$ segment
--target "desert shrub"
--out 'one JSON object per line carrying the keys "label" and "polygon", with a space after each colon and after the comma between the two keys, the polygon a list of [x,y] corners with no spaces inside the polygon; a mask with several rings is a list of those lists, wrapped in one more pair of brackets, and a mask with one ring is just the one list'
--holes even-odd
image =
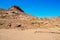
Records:
{"label": "desert shrub", "polygon": [[60,27],[59,25],[55,25],[58,27]]}
{"label": "desert shrub", "polygon": [[17,25],[16,27],[21,27],[21,25]]}
{"label": "desert shrub", "polygon": [[4,13],[7,14],[9,13]]}
{"label": "desert shrub", "polygon": [[0,25],[3,25],[5,23],[0,23]]}
{"label": "desert shrub", "polygon": [[11,23],[9,23],[8,26],[11,27]]}
{"label": "desert shrub", "polygon": [[14,13],[16,12],[11,12]]}
{"label": "desert shrub", "polygon": [[30,23],[33,24],[34,24],[34,22]]}

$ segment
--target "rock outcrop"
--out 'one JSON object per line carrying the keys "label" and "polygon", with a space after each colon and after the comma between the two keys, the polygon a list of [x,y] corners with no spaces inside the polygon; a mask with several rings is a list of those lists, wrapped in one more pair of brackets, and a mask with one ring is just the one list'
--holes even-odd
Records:
{"label": "rock outcrop", "polygon": [[15,6],[11,7],[11,8],[7,10],[2,10],[1,8],[0,13],[0,28],[8,28],[6,29],[11,28],[17,28],[24,29],[37,28],[47,28],[56,27],[60,27],[60,17],[54,18],[49,18],[51,19],[45,18],[37,18],[33,16],[26,14],[25,13],[22,9],[17,6]]}

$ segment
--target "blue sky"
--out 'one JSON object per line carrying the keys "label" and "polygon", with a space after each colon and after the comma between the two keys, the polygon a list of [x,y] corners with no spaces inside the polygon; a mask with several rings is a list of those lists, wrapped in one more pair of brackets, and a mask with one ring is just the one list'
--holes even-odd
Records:
{"label": "blue sky", "polygon": [[8,9],[9,8],[14,5],[17,5],[18,6],[25,11],[26,14],[28,14],[38,17],[49,17],[60,16],[60,0],[0,0],[0,8]]}

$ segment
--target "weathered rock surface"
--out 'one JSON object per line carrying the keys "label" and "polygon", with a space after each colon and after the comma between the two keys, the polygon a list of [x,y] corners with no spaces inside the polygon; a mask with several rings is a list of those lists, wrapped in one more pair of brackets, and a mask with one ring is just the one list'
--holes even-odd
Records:
{"label": "weathered rock surface", "polygon": [[56,27],[60,27],[60,17],[54,18],[49,18],[51,19],[45,18],[37,18],[35,17],[24,13],[24,11],[20,8],[16,6],[11,7],[10,9],[6,10],[0,9],[0,28],[25,28],[23,29],[28,28],[47,28]]}

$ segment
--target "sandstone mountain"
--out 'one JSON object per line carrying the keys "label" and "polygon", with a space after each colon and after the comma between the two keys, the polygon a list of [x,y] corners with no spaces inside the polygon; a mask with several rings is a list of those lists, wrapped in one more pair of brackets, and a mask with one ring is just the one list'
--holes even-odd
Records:
{"label": "sandstone mountain", "polygon": [[0,28],[8,28],[6,29],[11,28],[17,28],[24,29],[37,28],[47,28],[56,27],[60,27],[60,17],[54,18],[39,18],[26,14],[25,13],[22,9],[17,6],[13,6],[7,10],[1,9],[0,10]]}

